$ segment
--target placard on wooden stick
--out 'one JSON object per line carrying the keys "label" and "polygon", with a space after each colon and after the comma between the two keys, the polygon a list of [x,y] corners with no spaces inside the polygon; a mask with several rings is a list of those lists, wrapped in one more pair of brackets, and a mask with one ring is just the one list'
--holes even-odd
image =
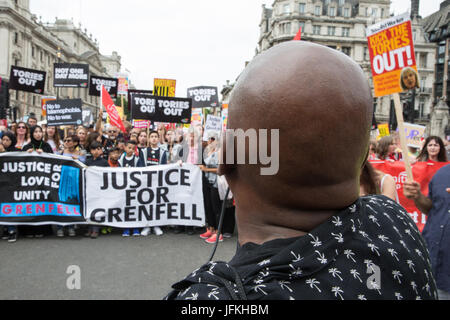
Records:
{"label": "placard on wooden stick", "polygon": [[409,161],[402,107],[400,99],[399,93],[408,90],[414,90],[420,86],[414,50],[412,31],[410,18],[408,13],[390,18],[367,28],[368,46],[370,55],[375,96],[380,97],[388,95],[393,95],[394,102],[399,131],[400,141],[408,179],[409,181],[413,180],[411,165]]}

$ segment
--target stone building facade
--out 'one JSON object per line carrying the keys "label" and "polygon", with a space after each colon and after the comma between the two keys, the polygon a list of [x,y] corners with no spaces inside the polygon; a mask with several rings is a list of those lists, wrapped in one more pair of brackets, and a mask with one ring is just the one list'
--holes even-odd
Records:
{"label": "stone building facade", "polygon": [[445,137],[450,141],[450,116],[449,112],[450,92],[450,70],[448,66],[450,61],[450,0],[441,2],[439,11],[438,11],[425,18],[424,29],[428,36],[429,41],[437,44],[436,53],[435,76],[434,88],[433,92],[434,104],[431,117],[431,124],[429,134]]}
{"label": "stone building facade", "polygon": [[[368,81],[372,84],[372,75],[366,35],[366,28],[370,25],[377,23],[390,17],[390,0],[275,0],[270,9],[263,5],[260,26],[260,35],[257,50],[258,54],[282,42],[292,40],[301,27],[302,31],[302,40],[321,44],[340,51],[346,54],[359,64],[366,74]],[[412,24],[417,63],[422,83],[421,90],[416,90],[415,99],[415,122],[425,124],[429,123],[429,116],[432,103],[432,93],[435,56],[435,45],[427,41],[422,26],[422,20],[416,12],[412,17]],[[391,109],[391,97],[387,96],[382,98],[374,99],[375,113],[378,123],[388,122]],[[402,94],[401,98],[405,104],[413,99],[411,94]],[[224,87],[224,93],[230,94],[230,85]],[[228,100],[228,95],[223,97]]]}
{"label": "stone building facade", "polygon": [[[11,65],[45,71],[47,75],[44,95],[55,96],[62,98],[81,98],[83,102],[83,108],[90,108],[96,115],[99,104],[99,98],[88,95],[88,90],[79,88],[61,88],[57,89],[53,87],[53,64],[60,62],[89,64],[90,74],[107,77],[113,77],[121,70],[121,57],[114,51],[110,57],[101,55],[99,49],[99,42],[79,26],[75,26],[71,20],[56,19],[55,23],[43,23],[34,15],[30,11],[29,0],[0,0],[0,77],[8,81]],[[34,114],[41,120],[41,96],[32,93],[10,90],[11,120],[20,119],[27,115]]]}

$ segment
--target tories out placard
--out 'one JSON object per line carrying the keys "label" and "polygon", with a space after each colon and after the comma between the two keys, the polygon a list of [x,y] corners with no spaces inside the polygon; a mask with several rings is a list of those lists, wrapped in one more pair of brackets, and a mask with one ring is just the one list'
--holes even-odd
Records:
{"label": "tories out placard", "polygon": [[113,99],[117,97],[118,87],[118,79],[101,77],[92,75],[90,78],[89,93],[89,95],[94,96],[100,97],[101,96],[102,88],[102,84],[106,90],[110,95]]}
{"label": "tories out placard", "polygon": [[19,153],[6,153],[0,154],[0,224],[7,225],[14,225],[67,224],[81,223],[85,222],[83,214],[82,187],[82,173],[83,165],[69,158],[45,154],[39,155],[38,154]]}
{"label": "tories out placard", "polygon": [[189,88],[187,91],[187,97],[192,99],[193,103],[193,108],[215,108],[220,106],[219,103],[218,91],[217,87],[200,86],[200,87]]}
{"label": "tories out placard", "polygon": [[367,28],[368,47],[370,55],[375,93],[376,98],[377,97],[398,93],[415,88],[419,88],[419,78],[416,63],[411,25],[410,17],[408,13],[405,14],[388,19]]}
{"label": "tories out placard", "polygon": [[40,94],[44,94],[46,76],[46,72],[14,66],[11,66],[9,88],[11,89]]}
{"label": "tories out placard", "polygon": [[59,63],[55,63],[54,66],[54,87],[74,87],[87,88],[89,83],[89,64],[79,64]]}
{"label": "tories out placard", "polygon": [[86,187],[85,191],[86,203],[85,219],[91,224],[98,224],[124,228],[138,228],[170,225],[203,226],[205,222],[202,187],[202,174],[199,168],[193,165],[175,165],[156,166],[151,168],[101,168],[89,167],[86,171]]}
{"label": "tories out placard", "polygon": [[184,98],[170,98],[155,96],[150,96],[146,94],[139,94],[135,93],[130,102],[131,106],[132,118],[136,120],[150,120],[154,122],[189,124],[191,122],[192,110],[192,100]]}
{"label": "tories out placard", "polygon": [[47,115],[47,125],[50,126],[75,125],[82,125],[83,120],[82,109],[82,99],[66,99],[64,100],[58,100],[48,101],[46,105]]}

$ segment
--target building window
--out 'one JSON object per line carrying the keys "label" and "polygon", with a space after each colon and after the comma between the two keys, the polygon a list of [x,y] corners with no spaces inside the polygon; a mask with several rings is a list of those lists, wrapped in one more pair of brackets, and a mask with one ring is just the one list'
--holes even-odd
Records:
{"label": "building window", "polygon": [[318,16],[321,15],[321,7],[319,6],[315,6],[314,10],[314,14]]}
{"label": "building window", "polygon": [[343,16],[346,17],[350,17],[350,8],[344,8],[343,12]]}
{"label": "building window", "polygon": [[334,36],[335,34],[335,27],[331,26],[329,26],[328,29],[328,35],[330,36]]}
{"label": "building window", "polygon": [[381,18],[384,18],[384,8],[381,8]]}
{"label": "building window", "polygon": [[289,14],[290,12],[290,4],[284,4],[283,7],[283,13],[285,14]]}
{"label": "building window", "polygon": [[427,53],[423,53],[422,55],[421,53],[420,60],[420,67],[426,69],[427,67],[427,60],[428,56]]}
{"label": "building window", "polygon": [[342,36],[345,37],[349,37],[350,30],[351,29],[347,27],[343,27],[342,30]]}
{"label": "building window", "polygon": [[373,17],[377,17],[377,8],[372,8],[372,15]]}
{"label": "building window", "polygon": [[330,7],[329,10],[329,15],[332,16],[336,16],[336,8],[334,7]]}
{"label": "building window", "polygon": [[19,36],[18,32],[15,32],[14,35],[14,44],[16,44],[17,45],[19,41]]}
{"label": "building window", "polygon": [[368,49],[367,47],[364,47],[364,51],[363,58],[364,61],[368,61],[370,59]]}
{"label": "building window", "polygon": [[313,28],[313,34],[316,35],[320,35],[321,31],[321,26],[317,25],[314,25]]}
{"label": "building window", "polygon": [[299,13],[304,14],[305,12],[305,3],[300,3],[299,6]]}
{"label": "building window", "polygon": [[367,6],[365,9],[365,16],[367,17],[370,15],[368,14],[369,10],[368,12],[369,8]]}
{"label": "building window", "polygon": [[279,26],[280,34],[290,34],[291,32],[291,23],[289,22],[285,23],[281,23]]}
{"label": "building window", "polygon": [[340,6],[344,5],[345,1],[346,0],[339,0],[339,4]]}
{"label": "building window", "polygon": [[34,59],[35,56],[35,48],[36,47],[32,46],[31,54]]}
{"label": "building window", "polygon": [[342,52],[348,56],[352,55],[351,54],[351,47],[342,47]]}
{"label": "building window", "polygon": [[304,21],[300,21],[299,24],[299,28],[302,28],[303,33],[305,29],[305,22]]}

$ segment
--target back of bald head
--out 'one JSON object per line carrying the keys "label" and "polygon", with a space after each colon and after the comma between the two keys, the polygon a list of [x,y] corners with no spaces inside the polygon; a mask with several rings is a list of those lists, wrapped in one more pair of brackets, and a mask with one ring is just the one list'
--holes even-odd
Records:
{"label": "back of bald head", "polygon": [[371,92],[367,79],[360,67],[346,55],[326,47],[302,41],[292,41],[275,46],[256,57],[248,66],[239,79],[233,91],[229,106],[228,129],[269,129],[279,129],[279,172],[272,176],[264,176],[260,174],[261,165],[238,165],[225,169],[227,178],[237,199],[246,195],[261,199],[268,205],[307,209],[336,209],[351,205],[359,197],[359,176],[367,155],[372,117],[373,103]]}

